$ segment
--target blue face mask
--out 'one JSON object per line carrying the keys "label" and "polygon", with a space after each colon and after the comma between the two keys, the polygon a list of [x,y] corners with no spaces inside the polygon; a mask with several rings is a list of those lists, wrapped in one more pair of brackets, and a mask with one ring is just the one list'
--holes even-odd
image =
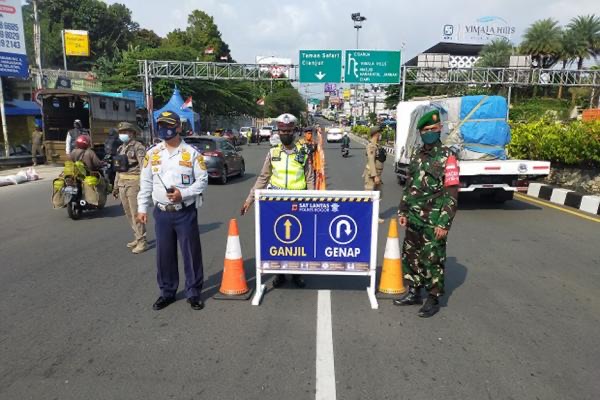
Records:
{"label": "blue face mask", "polygon": [[119,138],[123,144],[128,143],[130,140],[130,138],[128,134],[119,134]]}
{"label": "blue face mask", "polygon": [[176,127],[160,127],[159,125],[158,130],[158,137],[162,140],[169,140],[173,138],[178,134],[176,130]]}
{"label": "blue face mask", "polygon": [[421,134],[421,140],[426,144],[433,144],[440,140],[440,132],[430,132],[432,131],[425,133]]}

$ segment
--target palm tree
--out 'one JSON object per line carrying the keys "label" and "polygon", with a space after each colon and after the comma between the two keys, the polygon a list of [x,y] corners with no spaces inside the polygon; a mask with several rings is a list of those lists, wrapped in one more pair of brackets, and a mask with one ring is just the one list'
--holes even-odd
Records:
{"label": "palm tree", "polygon": [[495,39],[491,42],[483,47],[479,55],[481,57],[477,62],[477,66],[484,67],[508,67],[510,62],[510,57],[513,52],[513,47],[510,41],[505,38],[500,39]]}
{"label": "palm tree", "polygon": [[[561,48],[558,56],[560,61],[562,61],[562,69],[564,70],[577,59],[582,56],[587,56],[588,52],[586,43],[577,32],[570,28],[568,28],[562,32],[561,41]],[[558,93],[557,98],[561,99],[563,90],[562,81]]]}
{"label": "palm tree", "polygon": [[558,61],[561,48],[561,42],[562,30],[557,21],[549,18],[534,22],[525,32],[523,41],[521,44],[521,53],[532,55],[532,60],[536,68],[550,68]]}
{"label": "palm tree", "polygon": [[600,53],[600,18],[591,13],[591,15],[581,16],[572,19],[568,26],[569,29],[576,33],[579,39],[586,44],[586,51],[577,55],[577,61],[578,70],[582,69],[583,67],[584,60],[590,56],[596,58]]}

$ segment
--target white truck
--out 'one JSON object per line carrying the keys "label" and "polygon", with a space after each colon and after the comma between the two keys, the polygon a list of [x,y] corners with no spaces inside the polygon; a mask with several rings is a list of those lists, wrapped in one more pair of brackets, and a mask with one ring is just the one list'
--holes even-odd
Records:
{"label": "white truck", "polygon": [[[498,202],[503,202],[512,199],[515,192],[526,191],[529,181],[550,174],[550,162],[542,161],[503,159],[477,160],[469,159],[461,159],[461,152],[458,152],[460,172],[460,192],[477,192],[485,198]],[[399,103],[397,109],[397,118],[395,148],[395,171],[400,185],[406,182],[408,166],[411,155],[416,147],[421,145],[418,135],[414,126],[415,120],[414,112],[422,106],[431,106],[433,101],[425,100],[421,101],[411,101]],[[452,130],[463,125],[461,119],[453,121],[445,120],[442,113],[442,120],[444,127],[442,134],[443,141]]]}

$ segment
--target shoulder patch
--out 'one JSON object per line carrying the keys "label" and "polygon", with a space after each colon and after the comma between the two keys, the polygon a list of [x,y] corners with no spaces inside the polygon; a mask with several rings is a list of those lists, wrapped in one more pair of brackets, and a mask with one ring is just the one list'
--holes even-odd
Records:
{"label": "shoulder patch", "polygon": [[143,163],[143,167],[146,168],[148,166],[149,160],[149,156],[147,153],[144,157]]}
{"label": "shoulder patch", "polygon": [[196,158],[196,160],[198,163],[201,169],[206,170],[207,170],[206,164],[205,161],[204,156],[200,155],[199,154]]}

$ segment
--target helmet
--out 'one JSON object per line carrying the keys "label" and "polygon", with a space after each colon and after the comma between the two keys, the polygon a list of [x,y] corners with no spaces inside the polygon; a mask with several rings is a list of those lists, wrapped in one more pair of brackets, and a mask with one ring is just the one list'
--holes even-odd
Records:
{"label": "helmet", "polygon": [[288,129],[292,130],[294,129],[297,122],[297,118],[293,115],[288,113],[284,113],[277,117],[276,120],[278,129]]}
{"label": "helmet", "polygon": [[86,149],[90,147],[91,143],[89,135],[85,135],[81,134],[83,135],[78,136],[75,142],[76,147],[80,149]]}
{"label": "helmet", "polygon": [[74,127],[76,128],[80,128],[82,127],[82,123],[81,120],[77,119],[75,120],[74,121]]}

